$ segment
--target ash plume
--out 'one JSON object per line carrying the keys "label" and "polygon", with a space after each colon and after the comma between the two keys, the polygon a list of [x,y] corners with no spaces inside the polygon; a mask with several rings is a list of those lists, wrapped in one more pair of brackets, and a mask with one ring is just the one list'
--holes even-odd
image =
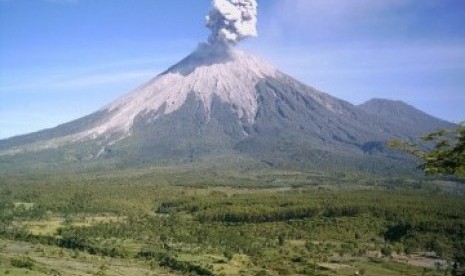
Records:
{"label": "ash plume", "polygon": [[235,44],[248,37],[257,37],[257,31],[256,27],[257,21],[257,7],[258,5],[256,0],[213,0],[212,3],[213,6],[206,18],[206,26],[212,31],[208,41],[212,44],[220,43],[223,44]]}

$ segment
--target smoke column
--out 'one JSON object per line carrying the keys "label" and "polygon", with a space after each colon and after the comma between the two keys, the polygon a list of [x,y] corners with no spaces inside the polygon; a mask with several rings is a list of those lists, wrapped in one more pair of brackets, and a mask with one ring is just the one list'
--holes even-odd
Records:
{"label": "smoke column", "polygon": [[257,21],[257,4],[256,0],[213,0],[213,6],[206,18],[206,25],[212,32],[209,38],[209,42],[212,44],[220,43],[225,44],[235,44],[248,37],[257,37],[257,31],[256,27]]}

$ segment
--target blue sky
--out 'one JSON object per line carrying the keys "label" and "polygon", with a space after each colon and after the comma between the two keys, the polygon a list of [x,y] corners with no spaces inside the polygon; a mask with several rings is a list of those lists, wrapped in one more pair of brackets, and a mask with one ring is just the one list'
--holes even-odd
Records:
{"label": "blue sky", "polygon": [[[201,42],[207,39],[208,31],[203,25],[211,0],[0,0],[0,138],[26,133],[54,126],[93,112],[146,81],[187,55]],[[259,38],[243,42],[241,47],[257,54],[285,72],[310,85],[330,94],[356,104],[375,97],[402,100],[435,116],[452,121],[465,120],[465,20],[465,0],[259,0]]]}

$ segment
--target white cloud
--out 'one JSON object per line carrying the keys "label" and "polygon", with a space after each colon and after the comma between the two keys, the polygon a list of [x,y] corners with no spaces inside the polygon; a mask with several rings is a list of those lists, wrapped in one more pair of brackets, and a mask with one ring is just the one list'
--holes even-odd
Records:
{"label": "white cloud", "polygon": [[248,37],[257,37],[257,32],[256,28],[257,22],[257,4],[256,0],[213,0],[212,4],[213,4],[212,8],[206,18],[206,26],[211,30],[211,34],[209,38],[209,43],[230,43],[234,44]]}

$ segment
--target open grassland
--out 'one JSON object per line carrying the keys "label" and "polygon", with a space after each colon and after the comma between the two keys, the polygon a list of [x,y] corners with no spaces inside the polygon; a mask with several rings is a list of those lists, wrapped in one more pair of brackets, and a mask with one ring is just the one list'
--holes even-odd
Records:
{"label": "open grassland", "polygon": [[465,217],[464,184],[452,180],[432,179],[383,178],[353,174],[330,174],[276,170],[239,171],[235,170],[218,172],[210,167],[198,170],[169,168],[145,168],[109,173],[28,174],[0,176],[0,234],[0,274],[21,275],[113,275],[452,275],[463,272],[465,249]]}
{"label": "open grassland", "polygon": [[93,255],[83,252],[67,249],[60,248],[53,246],[35,244],[17,241],[5,240],[0,240],[1,249],[0,252],[0,275],[113,275],[119,275],[123,276],[128,275],[176,275],[164,270],[151,268],[148,264],[134,260],[115,258],[111,258],[103,256]]}

